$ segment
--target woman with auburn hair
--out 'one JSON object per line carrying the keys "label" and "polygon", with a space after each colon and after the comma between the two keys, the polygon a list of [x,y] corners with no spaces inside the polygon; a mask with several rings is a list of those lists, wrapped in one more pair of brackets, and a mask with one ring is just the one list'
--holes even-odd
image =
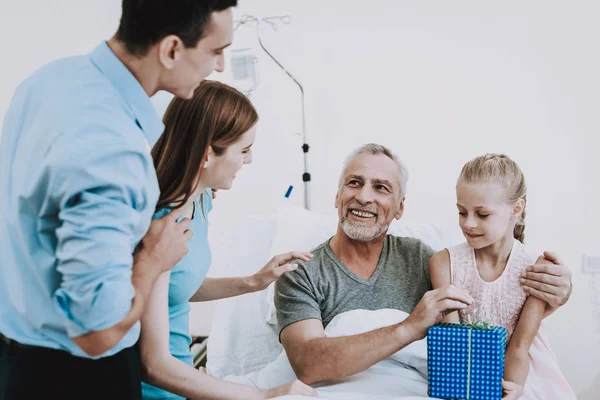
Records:
{"label": "woman with auburn hair", "polygon": [[191,342],[189,331],[189,302],[210,301],[262,290],[286,272],[293,270],[298,266],[289,263],[292,259],[310,260],[310,253],[292,252],[275,256],[265,266],[252,276],[235,278],[205,278],[211,262],[207,218],[212,207],[213,191],[230,189],[236,174],[242,166],[252,161],[251,148],[256,135],[257,113],[248,98],[234,88],[215,81],[203,81],[196,90],[191,100],[173,99],[167,109],[163,119],[165,131],[152,150],[161,193],[154,219],[175,212],[177,218],[190,219],[189,228],[194,234],[188,243],[189,252],[171,271],[161,275],[155,285],[144,315],[141,320],[141,336],[140,340],[144,382],[143,399],[264,399],[290,394],[316,395],[316,390],[297,381],[269,390],[263,390],[217,379],[193,367],[193,357],[189,349]]}

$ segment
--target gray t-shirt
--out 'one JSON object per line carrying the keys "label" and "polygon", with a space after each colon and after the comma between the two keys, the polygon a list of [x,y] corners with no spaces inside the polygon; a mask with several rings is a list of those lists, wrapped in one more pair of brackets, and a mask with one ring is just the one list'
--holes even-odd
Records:
{"label": "gray t-shirt", "polygon": [[425,292],[432,289],[429,271],[429,261],[435,251],[418,239],[388,235],[387,234],[376,270],[369,280],[365,280],[348,269],[333,252],[329,244],[329,240],[312,250],[313,257],[309,262],[295,261],[299,266],[296,270],[285,274],[277,280],[275,288],[275,303],[280,334],[285,327],[296,322],[308,319],[321,319],[325,328],[335,316],[344,312],[357,309],[377,310],[386,308],[395,309],[410,313],[421,299]]}

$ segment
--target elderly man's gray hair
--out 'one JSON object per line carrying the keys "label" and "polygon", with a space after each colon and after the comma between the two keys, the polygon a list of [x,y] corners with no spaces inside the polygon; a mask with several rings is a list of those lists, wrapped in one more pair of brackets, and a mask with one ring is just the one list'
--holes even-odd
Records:
{"label": "elderly man's gray hair", "polygon": [[364,153],[375,155],[384,155],[393,160],[398,167],[400,174],[399,187],[400,185],[400,198],[406,197],[408,179],[409,175],[408,170],[401,160],[388,148],[382,145],[373,143],[368,143],[354,150],[345,160],[339,182],[339,187],[340,189],[344,179],[344,172],[351,161],[357,156]]}

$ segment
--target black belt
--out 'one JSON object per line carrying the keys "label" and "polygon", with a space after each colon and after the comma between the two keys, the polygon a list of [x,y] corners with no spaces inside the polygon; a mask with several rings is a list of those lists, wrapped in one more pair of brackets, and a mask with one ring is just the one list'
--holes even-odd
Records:
{"label": "black belt", "polygon": [[29,345],[23,344],[11,339],[6,337],[0,333],[0,342],[2,342],[11,348],[16,349],[30,351],[56,351],[56,350],[44,347]]}

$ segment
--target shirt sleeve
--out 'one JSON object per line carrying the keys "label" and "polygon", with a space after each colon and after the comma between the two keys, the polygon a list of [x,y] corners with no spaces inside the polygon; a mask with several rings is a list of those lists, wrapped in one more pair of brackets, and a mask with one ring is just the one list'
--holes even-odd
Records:
{"label": "shirt sleeve", "polygon": [[[76,138],[54,150],[54,157],[61,157],[64,161],[57,161],[55,171],[51,171],[55,180],[53,195],[58,204],[59,227],[56,231],[57,244],[56,249],[57,269],[61,277],[52,299],[64,317],[67,333],[71,337],[77,337],[89,332],[103,330],[120,322],[129,313],[135,292],[131,280],[134,247],[148,228],[156,200],[155,195],[150,193],[155,175],[150,155],[143,148],[136,149],[120,135],[100,130],[93,133],[80,131]],[[143,215],[149,221],[141,221]]]}
{"label": "shirt sleeve", "polygon": [[428,245],[421,241],[421,256],[424,274],[427,281],[427,285],[429,290],[433,289],[430,273],[429,263],[431,259],[436,252]]}
{"label": "shirt sleeve", "polygon": [[295,270],[284,274],[276,281],[275,288],[275,302],[279,331],[279,335],[288,326],[296,322],[309,319],[315,319],[322,320],[320,305],[314,288],[308,276],[307,271],[302,262],[295,261],[300,266]]}

